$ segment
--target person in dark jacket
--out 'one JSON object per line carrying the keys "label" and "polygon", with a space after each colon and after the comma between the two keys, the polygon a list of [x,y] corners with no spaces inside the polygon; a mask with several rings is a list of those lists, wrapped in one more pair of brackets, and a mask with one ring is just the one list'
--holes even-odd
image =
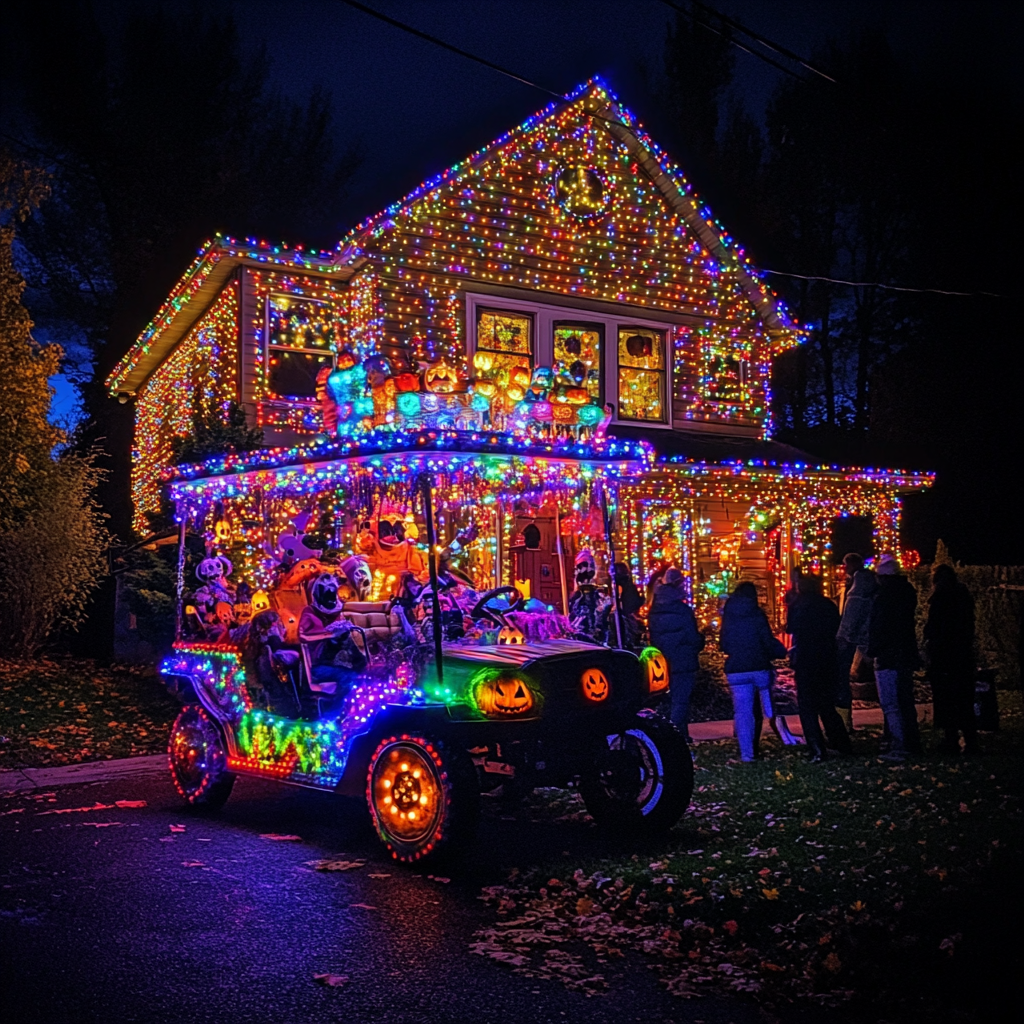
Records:
{"label": "person in dark jacket", "polygon": [[867,646],[870,609],[877,587],[877,582],[874,573],[865,567],[862,556],[854,551],[844,556],[843,562],[845,577],[841,624],[837,634],[836,691],[835,704],[848,732],[852,732],[852,691],[850,679],[855,657],[864,658]]}
{"label": "person in dark jacket", "polygon": [[622,635],[623,644],[627,649],[640,650],[643,628],[639,615],[644,602],[626,564],[618,561],[614,565],[614,582],[616,589],[617,602],[623,628]]}
{"label": "person in dark jacket", "polygon": [[959,582],[955,570],[947,564],[940,564],[933,570],[933,589],[929,599],[929,613],[924,629],[929,677],[933,691],[935,724],[946,733],[940,749],[943,753],[956,755],[960,753],[960,731],[963,735],[966,753],[979,753],[976,722],[973,708],[975,675],[974,646],[975,616],[973,598],[965,586]]}
{"label": "person in dark jacket", "polygon": [[774,636],[765,613],[759,606],[757,590],[752,582],[740,582],[723,608],[720,647],[726,655],[725,670],[733,701],[735,726],[742,761],[755,760],[755,726],[754,705],[759,701],[764,717],[771,720],[775,717],[770,692],[772,659],[785,655],[785,650]]}
{"label": "person in dark jacket", "polygon": [[[822,761],[826,755],[826,735],[829,745],[843,753],[852,752],[850,738],[835,705],[835,669],[837,658],[836,636],[840,626],[840,616],[835,603],[823,596],[821,577],[808,574],[800,577],[798,598],[789,606],[786,630],[794,638],[790,659],[795,674],[799,714],[811,761]],[[824,724],[824,735],[820,723]]]}
{"label": "person in dark jacket", "polygon": [[676,567],[670,567],[664,575],[662,584],[656,588],[648,619],[651,641],[667,659],[670,673],[671,720],[688,740],[689,704],[699,663],[699,654],[705,644],[705,639],[698,629],[693,609],[686,602],[683,587],[684,577]]}
{"label": "person in dark jacket", "polygon": [[877,571],[879,589],[872,606],[869,625],[868,656],[874,659],[879,698],[890,739],[890,750],[882,756],[892,760],[905,760],[908,754],[921,754],[921,748],[913,690],[913,673],[920,663],[917,647],[915,619],[918,595],[909,580],[899,573],[899,565],[895,557],[887,554],[881,557]]}

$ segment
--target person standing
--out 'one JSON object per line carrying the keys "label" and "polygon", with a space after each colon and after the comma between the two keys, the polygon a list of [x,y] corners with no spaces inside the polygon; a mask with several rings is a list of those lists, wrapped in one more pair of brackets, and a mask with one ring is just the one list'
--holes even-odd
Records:
{"label": "person standing", "polygon": [[882,756],[892,760],[905,760],[908,755],[922,753],[913,690],[913,673],[920,663],[917,647],[915,619],[918,595],[909,580],[899,572],[899,564],[894,556],[887,554],[881,557],[877,571],[878,591],[870,611],[868,656],[874,659],[879,698],[890,739],[890,750]]}
{"label": "person standing", "polygon": [[795,675],[799,715],[811,762],[818,762],[826,757],[826,736],[829,746],[845,754],[852,751],[850,737],[835,706],[835,668],[837,660],[837,637],[841,619],[835,603],[823,596],[821,577],[807,574],[800,577],[798,598],[790,605],[785,631],[794,637],[790,660]]}
{"label": "person standing", "polygon": [[699,664],[699,654],[705,645],[705,638],[699,631],[693,610],[685,599],[683,575],[677,567],[669,567],[660,585],[656,587],[648,619],[651,642],[667,658],[670,675],[670,719],[689,741],[689,704]]}
{"label": "person standing", "polygon": [[767,617],[759,605],[756,586],[750,582],[740,582],[723,608],[720,647],[726,655],[725,672],[733,701],[735,726],[742,762],[755,761],[755,703],[759,702],[765,718],[774,719],[770,692],[772,659],[785,656],[785,649],[772,633]]}
{"label": "person standing", "polygon": [[871,608],[878,586],[875,574],[864,566],[862,557],[854,552],[845,556],[843,561],[846,574],[846,590],[841,621],[837,635],[836,690],[835,704],[848,732],[852,732],[852,694],[850,678],[855,656],[866,657],[868,641]]}
{"label": "person standing", "polygon": [[643,627],[638,614],[643,606],[643,600],[626,564],[620,561],[615,563],[613,569],[614,584],[616,588],[617,602],[623,628],[621,638],[626,649],[639,650],[641,646]]}
{"label": "person standing", "polygon": [[975,665],[974,654],[975,614],[973,598],[967,588],[958,580],[955,570],[949,564],[940,564],[933,569],[933,589],[929,599],[929,610],[924,632],[929,677],[933,690],[935,725],[944,730],[945,736],[939,748],[943,754],[960,755],[960,733],[963,732],[965,753],[980,753],[973,705],[974,701]]}

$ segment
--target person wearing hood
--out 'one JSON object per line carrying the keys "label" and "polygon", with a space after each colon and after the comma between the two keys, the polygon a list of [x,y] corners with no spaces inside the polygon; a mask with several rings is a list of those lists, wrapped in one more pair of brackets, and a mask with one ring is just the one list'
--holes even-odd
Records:
{"label": "person wearing hood", "polygon": [[913,690],[913,673],[920,664],[916,636],[917,593],[908,579],[899,572],[899,563],[893,555],[887,554],[880,559],[877,571],[879,589],[872,605],[869,624],[868,656],[874,659],[879,698],[890,739],[890,750],[882,756],[892,760],[905,760],[908,755],[922,753]]}
{"label": "person wearing hood", "polygon": [[759,605],[756,586],[750,582],[740,582],[723,608],[720,647],[726,655],[725,671],[733,701],[735,727],[742,761],[749,762],[755,760],[755,703],[759,701],[764,717],[771,720],[775,717],[770,693],[772,660],[785,656],[786,650],[773,634],[766,615]]}
{"label": "person wearing hood", "polygon": [[823,595],[821,577],[814,575],[803,575],[799,582],[799,596],[790,606],[785,631],[793,636],[793,644],[790,659],[795,674],[799,714],[811,761],[822,761],[826,755],[826,735],[829,746],[843,753],[851,753],[851,740],[835,705],[835,668],[837,660],[836,636],[840,628],[840,617],[836,604]]}
{"label": "person wearing hood", "polygon": [[850,679],[855,657],[865,658],[868,644],[871,607],[878,589],[877,579],[872,571],[864,567],[863,560],[859,554],[851,553],[844,557],[843,562],[847,578],[845,597],[840,625],[837,634],[837,671],[835,705],[848,732],[852,732],[852,695]]}
{"label": "person wearing hood", "polygon": [[955,571],[949,564],[938,564],[933,571],[933,589],[929,599],[929,610],[924,632],[929,678],[933,692],[935,725],[944,730],[945,736],[939,748],[943,754],[960,755],[960,733],[963,732],[965,753],[979,753],[976,721],[973,708],[975,676],[974,645],[975,621],[974,601],[968,589],[958,579]]}
{"label": "person wearing hood", "polygon": [[705,638],[699,631],[693,610],[686,600],[683,588],[684,578],[678,567],[670,567],[665,573],[661,584],[656,587],[648,619],[651,642],[667,659],[670,675],[670,719],[689,741],[689,704],[699,664],[699,654],[705,645]]}

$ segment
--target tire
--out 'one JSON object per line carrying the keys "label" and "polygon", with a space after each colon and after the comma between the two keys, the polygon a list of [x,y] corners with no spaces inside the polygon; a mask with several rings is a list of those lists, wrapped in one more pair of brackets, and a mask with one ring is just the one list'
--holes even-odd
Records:
{"label": "tire", "polygon": [[373,824],[381,840],[398,862],[413,863],[436,859],[471,840],[479,814],[479,785],[473,762],[464,751],[428,737],[404,734],[383,738],[370,759],[367,776],[367,802]]}
{"label": "tire", "polygon": [[686,740],[670,722],[650,712],[642,712],[624,724],[621,732],[606,737],[606,744],[596,755],[591,771],[581,779],[580,791],[589,813],[601,827],[633,835],[640,833],[651,835],[663,833],[676,824],[688,808],[693,788],[693,766]]}
{"label": "tire", "polygon": [[172,727],[168,747],[169,766],[175,786],[184,801],[191,806],[219,809],[228,800],[235,781],[235,775],[227,771],[227,753],[220,728],[200,705],[187,705],[178,715]]}

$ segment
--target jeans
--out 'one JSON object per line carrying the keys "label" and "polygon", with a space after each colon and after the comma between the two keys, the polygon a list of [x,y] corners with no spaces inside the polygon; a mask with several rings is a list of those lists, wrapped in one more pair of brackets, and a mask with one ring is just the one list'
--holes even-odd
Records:
{"label": "jeans", "polygon": [[770,694],[771,673],[767,670],[762,671],[726,674],[733,701],[735,726],[742,761],[754,761],[754,746],[755,724],[754,711],[755,701],[759,700],[764,716],[769,719],[774,716]]}
{"label": "jeans", "polygon": [[670,678],[670,718],[673,724],[679,729],[689,742],[688,726],[689,722],[689,706],[696,675],[696,671],[671,671]]}
{"label": "jeans", "polygon": [[876,676],[879,698],[891,744],[890,752],[896,754],[918,754],[922,750],[913,691],[913,675],[910,670],[884,669],[878,668],[876,663]]}
{"label": "jeans", "polygon": [[855,645],[846,641],[840,640],[837,644],[836,682],[834,703],[837,708],[852,709],[852,691],[850,681],[850,674],[855,654],[857,649]]}

